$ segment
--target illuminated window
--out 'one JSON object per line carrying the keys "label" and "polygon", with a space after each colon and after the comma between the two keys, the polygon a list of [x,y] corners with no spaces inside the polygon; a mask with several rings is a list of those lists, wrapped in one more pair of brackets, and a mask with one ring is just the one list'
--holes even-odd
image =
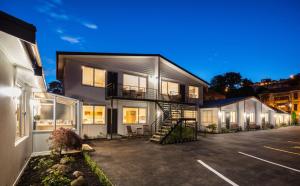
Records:
{"label": "illuminated window", "polygon": [[254,115],[255,117],[254,113],[250,113],[249,115],[249,119],[250,123],[254,123],[255,121],[255,119]]}
{"label": "illuminated window", "polygon": [[98,69],[82,66],[82,84],[85,85],[93,86],[98,87],[105,87],[105,70]]}
{"label": "illuminated window", "polygon": [[262,119],[264,119],[265,123],[268,123],[269,121],[269,114],[267,113],[262,113],[261,116],[262,114]]}
{"label": "illuminated window", "polygon": [[189,110],[185,110],[184,113],[184,117],[187,118],[195,118],[196,120],[196,111]]}
{"label": "illuminated window", "polygon": [[131,124],[146,123],[146,108],[134,108],[124,107],[123,110],[123,124]]}
{"label": "illuminated window", "polygon": [[236,123],[236,112],[232,111],[230,113],[230,123]]}
{"label": "illuminated window", "polygon": [[25,105],[22,104],[26,102],[23,100],[25,95],[24,96],[22,92],[22,95],[17,98],[16,99],[16,112],[15,110],[16,118],[16,135],[15,139],[16,141],[21,138],[25,136],[25,109],[24,111]]}
{"label": "illuminated window", "polygon": [[225,123],[226,119],[226,113],[223,111],[221,111],[221,122],[224,123]]}
{"label": "illuminated window", "polygon": [[147,79],[144,77],[137,76],[133,75],[124,74],[123,79],[124,89],[127,90],[134,90],[140,92],[146,92],[147,83]]}
{"label": "illuminated window", "polygon": [[85,124],[105,124],[105,106],[92,106],[84,105],[82,108],[82,115],[83,119],[82,123]]}
{"label": "illuminated window", "polygon": [[177,83],[165,81],[162,81],[161,89],[162,94],[169,95],[178,95],[179,93],[179,84]]}
{"label": "illuminated window", "polygon": [[199,88],[194,86],[189,86],[189,97],[192,98],[199,98]]}
{"label": "illuminated window", "polygon": [[203,119],[201,119],[203,123],[212,123],[213,121],[213,111],[209,110],[204,110],[206,111],[202,111],[202,117],[201,118]]}

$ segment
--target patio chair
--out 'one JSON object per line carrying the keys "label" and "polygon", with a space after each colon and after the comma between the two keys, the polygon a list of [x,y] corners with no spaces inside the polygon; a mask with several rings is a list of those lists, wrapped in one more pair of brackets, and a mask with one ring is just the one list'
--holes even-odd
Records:
{"label": "patio chair", "polygon": [[128,137],[133,137],[137,136],[137,133],[132,131],[132,130],[131,126],[126,126],[127,130]]}
{"label": "patio chair", "polygon": [[143,125],[143,134],[144,136],[148,136],[152,134],[151,133],[150,129],[148,125]]}

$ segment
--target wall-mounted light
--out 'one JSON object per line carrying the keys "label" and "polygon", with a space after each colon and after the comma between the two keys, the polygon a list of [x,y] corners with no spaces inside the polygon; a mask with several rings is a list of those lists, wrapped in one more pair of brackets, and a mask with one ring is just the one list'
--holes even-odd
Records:
{"label": "wall-mounted light", "polygon": [[0,87],[0,94],[4,96],[15,98],[20,96],[22,92],[22,90],[18,87]]}
{"label": "wall-mounted light", "polygon": [[157,78],[158,80],[158,77],[154,75],[149,75],[149,81],[151,82],[155,82],[156,80]]}
{"label": "wall-mounted light", "polygon": [[157,116],[158,118],[161,114],[161,111],[157,110]]}

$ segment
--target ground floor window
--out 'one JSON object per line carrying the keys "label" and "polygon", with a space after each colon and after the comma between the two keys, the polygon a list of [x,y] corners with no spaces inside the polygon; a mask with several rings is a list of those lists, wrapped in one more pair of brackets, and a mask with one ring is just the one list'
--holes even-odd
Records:
{"label": "ground floor window", "polygon": [[230,114],[230,123],[236,123],[236,112],[235,111],[231,111]]}
{"label": "ground floor window", "polygon": [[262,120],[266,121],[264,122],[267,123],[269,122],[269,114],[267,113],[262,113]]}
{"label": "ground floor window", "polygon": [[255,117],[254,113],[249,113],[249,119],[250,123],[254,123],[255,121]]}
{"label": "ground floor window", "polygon": [[212,123],[213,121],[213,111],[209,110],[205,110],[203,111],[202,112],[202,117],[201,118],[203,119],[201,119],[203,123]]}
{"label": "ground floor window", "polygon": [[48,93],[34,93],[34,99],[32,103],[33,105],[33,130],[42,131],[51,131],[55,129],[61,128],[65,128],[76,129],[77,127],[78,101],[69,98]]}
{"label": "ground floor window", "polygon": [[123,124],[137,124],[141,123],[142,124],[146,123],[146,108],[130,107],[124,107],[123,110]]}
{"label": "ground floor window", "polygon": [[195,118],[196,120],[197,112],[196,111],[190,110],[185,110],[184,113],[184,118]]}
{"label": "ground floor window", "polygon": [[105,124],[105,106],[83,105],[82,108],[82,123],[85,124]]}
{"label": "ground floor window", "polygon": [[15,111],[16,119],[16,134],[15,139],[16,141],[20,139],[25,136],[25,123],[26,117],[25,112],[26,104],[25,106],[26,101],[25,100],[25,93],[21,93],[21,95],[17,98],[15,98],[16,107]]}

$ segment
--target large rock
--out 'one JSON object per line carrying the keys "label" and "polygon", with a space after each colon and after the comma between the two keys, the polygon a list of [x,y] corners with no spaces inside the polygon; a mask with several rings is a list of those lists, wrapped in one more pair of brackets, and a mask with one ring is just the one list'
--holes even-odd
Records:
{"label": "large rock", "polygon": [[95,151],[90,145],[86,144],[82,144],[82,151],[91,152]]}
{"label": "large rock", "polygon": [[82,176],[80,176],[71,182],[71,186],[85,186],[86,185],[86,181],[84,177]]}
{"label": "large rock", "polygon": [[74,177],[77,178],[81,176],[84,176],[84,173],[80,171],[74,171],[73,174]]}
{"label": "large rock", "polygon": [[61,164],[57,164],[53,165],[50,169],[47,170],[48,172],[52,170],[57,170],[61,172],[63,174],[69,173],[71,170],[71,168],[69,166]]}

